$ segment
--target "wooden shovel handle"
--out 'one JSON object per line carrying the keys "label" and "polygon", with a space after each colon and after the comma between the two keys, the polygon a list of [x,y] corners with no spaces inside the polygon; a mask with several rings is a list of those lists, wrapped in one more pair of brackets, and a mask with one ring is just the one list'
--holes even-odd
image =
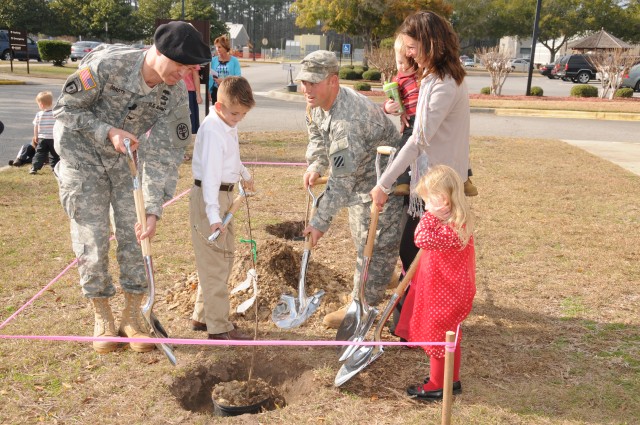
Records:
{"label": "wooden shovel handle", "polygon": [[[141,225],[142,233],[146,232],[147,228],[146,218],[146,214],[142,189],[140,188],[134,190],[134,198],[137,220]],[[150,241],[148,237],[144,239],[140,240],[142,251],[143,256],[150,256],[151,252]]]}
{"label": "wooden shovel handle", "polygon": [[396,149],[390,146],[378,146],[377,149],[377,153],[383,155],[391,155]]}
{"label": "wooden shovel handle", "polygon": [[363,257],[371,258],[373,253],[374,245],[376,234],[379,216],[379,210],[377,206],[372,201],[371,205],[370,222],[365,248],[363,253]]}
{"label": "wooden shovel handle", "polygon": [[424,250],[421,248],[416,255],[413,260],[408,270],[406,271],[405,275],[396,289],[395,292],[400,298],[403,295],[407,287],[411,281],[417,269],[419,262],[421,256]]}
{"label": "wooden shovel handle", "polygon": [[227,212],[227,214],[230,214],[235,215],[235,214],[243,203],[245,199],[244,195],[238,194],[234,199],[232,203]]}

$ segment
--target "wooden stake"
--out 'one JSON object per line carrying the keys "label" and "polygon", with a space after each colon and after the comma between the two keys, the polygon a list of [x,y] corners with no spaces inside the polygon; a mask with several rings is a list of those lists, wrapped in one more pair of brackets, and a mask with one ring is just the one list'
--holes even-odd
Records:
{"label": "wooden stake", "polygon": [[[447,345],[445,348],[445,367],[444,378],[443,395],[442,418],[442,425],[451,425],[452,402],[453,394],[452,395],[454,360],[454,351],[450,351],[451,346]],[[449,345],[455,341],[455,333],[451,331],[446,331],[446,341]]]}

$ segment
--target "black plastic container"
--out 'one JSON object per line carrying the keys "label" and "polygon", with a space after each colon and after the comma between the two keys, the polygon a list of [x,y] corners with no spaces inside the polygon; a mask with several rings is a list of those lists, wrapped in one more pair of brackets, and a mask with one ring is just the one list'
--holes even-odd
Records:
{"label": "black plastic container", "polygon": [[256,404],[245,406],[227,406],[217,403],[215,399],[213,400],[214,408],[214,415],[219,416],[238,416],[244,414],[256,414],[261,412],[262,407],[267,405],[272,398],[268,398]]}

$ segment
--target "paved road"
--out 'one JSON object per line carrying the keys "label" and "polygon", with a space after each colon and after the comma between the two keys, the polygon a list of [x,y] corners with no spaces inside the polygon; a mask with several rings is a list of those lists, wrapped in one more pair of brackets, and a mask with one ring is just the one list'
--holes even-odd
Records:
{"label": "paved road", "polygon": [[[640,148],[640,141],[637,122],[499,116],[485,113],[473,113],[471,120],[471,133],[476,136],[497,136],[560,139],[576,141],[576,145],[587,140],[592,146],[616,142],[618,147],[630,146]],[[288,73],[282,69],[282,64],[243,63],[243,74],[251,83],[256,95],[256,106],[239,126],[240,131],[305,130],[305,105],[301,96],[298,101],[286,101],[267,96],[270,91],[283,89],[288,82]],[[0,85],[0,119],[5,123],[5,131],[0,137],[0,167],[4,166],[9,160],[13,159],[21,144],[30,141],[32,133],[32,121],[37,109],[34,98],[39,91],[50,90],[55,94],[60,92],[62,81],[39,79],[27,85],[7,86]],[[534,85],[540,85],[545,90],[545,94],[565,96],[570,89],[571,83],[548,79],[544,77],[536,77]],[[526,78],[524,74],[518,77],[513,74],[504,86],[504,94],[519,94],[520,87],[523,83],[522,93],[526,87]],[[475,87],[481,87],[488,84],[488,76],[473,74],[468,77],[468,84],[472,93]],[[640,151],[636,160],[635,152],[630,156],[640,164]],[[204,106],[201,110],[201,116],[204,116]]]}

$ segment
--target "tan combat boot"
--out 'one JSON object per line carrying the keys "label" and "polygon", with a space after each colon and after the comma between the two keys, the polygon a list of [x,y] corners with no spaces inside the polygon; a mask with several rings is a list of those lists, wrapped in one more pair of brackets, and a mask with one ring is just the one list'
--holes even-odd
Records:
{"label": "tan combat boot", "polygon": [[[116,337],[114,318],[110,307],[108,298],[91,298],[95,314],[94,337]],[[107,353],[116,350],[118,345],[116,342],[104,341],[94,341],[93,346],[94,350],[99,353]]]}
{"label": "tan combat boot", "polygon": [[328,328],[335,329],[339,328],[345,316],[348,307],[346,306],[338,310],[328,314],[323,318],[323,325]]}
{"label": "tan combat boot", "polygon": [[[129,338],[150,338],[150,335],[144,331],[145,328],[142,324],[141,307],[143,296],[143,294],[134,294],[125,292],[125,307],[122,316],[119,329],[119,335],[128,337]],[[131,349],[136,352],[147,352],[154,349],[156,345],[149,343],[138,343],[132,342],[130,345]]]}
{"label": "tan combat boot", "polygon": [[464,183],[464,194],[469,197],[477,196],[478,195],[478,191],[477,187],[473,184],[471,180],[468,178]]}

